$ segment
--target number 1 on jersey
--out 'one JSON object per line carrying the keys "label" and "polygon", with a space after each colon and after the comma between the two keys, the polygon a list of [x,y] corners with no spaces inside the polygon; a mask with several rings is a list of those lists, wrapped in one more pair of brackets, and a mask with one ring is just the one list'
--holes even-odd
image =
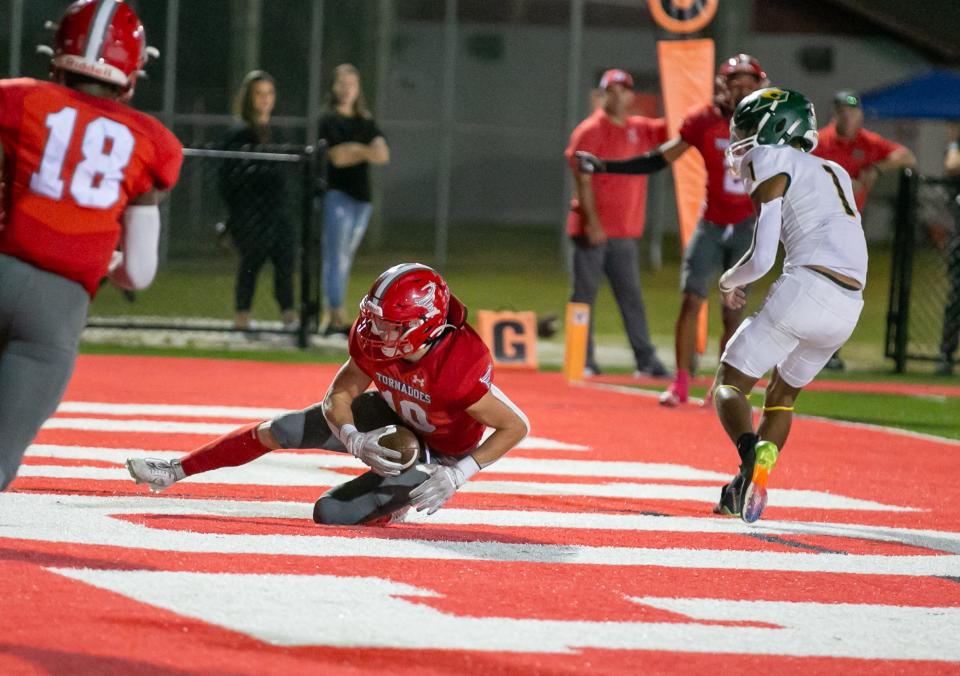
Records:
{"label": "number 1 on jersey", "polygon": [[831,176],[841,202],[846,214],[852,217],[856,217],[856,212],[849,203],[844,193],[838,177],[832,168],[826,164],[821,165],[825,171]]}
{"label": "number 1 on jersey", "polygon": [[[120,197],[120,185],[123,180],[123,172],[130,160],[134,149],[134,137],[126,126],[104,117],[99,117],[89,123],[84,130],[81,146],[82,161],[74,167],[69,192],[79,206],[105,209],[114,205]],[[48,114],[45,121],[49,133],[39,168],[31,177],[30,187],[33,192],[55,200],[62,199],[64,188],[62,174],[67,153],[71,143],[77,116],[76,108],[66,107],[57,112]]]}

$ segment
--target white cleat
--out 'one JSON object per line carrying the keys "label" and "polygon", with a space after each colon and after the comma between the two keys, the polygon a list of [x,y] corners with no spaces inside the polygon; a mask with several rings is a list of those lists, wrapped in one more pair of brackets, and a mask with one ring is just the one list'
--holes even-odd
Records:
{"label": "white cleat", "polygon": [[137,458],[131,458],[126,461],[127,469],[137,484],[147,484],[151,491],[160,492],[169,487],[185,476],[178,460],[168,462],[162,459],[150,458],[141,459]]}

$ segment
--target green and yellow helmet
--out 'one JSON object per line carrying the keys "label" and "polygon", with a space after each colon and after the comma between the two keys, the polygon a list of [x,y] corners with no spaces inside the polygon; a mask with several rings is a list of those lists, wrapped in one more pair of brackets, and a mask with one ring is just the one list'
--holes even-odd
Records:
{"label": "green and yellow helmet", "polygon": [[754,91],[743,99],[737,107],[730,122],[730,144],[726,150],[727,160],[732,169],[738,174],[741,160],[750,150],[758,145],[789,145],[805,152],[812,152],[818,144],[817,120],[813,104],[800,92],[774,87]]}

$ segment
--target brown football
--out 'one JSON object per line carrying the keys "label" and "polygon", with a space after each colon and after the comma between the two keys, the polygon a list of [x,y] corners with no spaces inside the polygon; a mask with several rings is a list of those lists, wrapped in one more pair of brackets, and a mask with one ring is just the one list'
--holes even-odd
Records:
{"label": "brown football", "polygon": [[397,431],[393,433],[382,436],[379,440],[380,445],[386,448],[399,451],[401,454],[400,462],[404,470],[409,468],[418,461],[422,449],[420,439],[408,428],[403,426],[397,425]]}

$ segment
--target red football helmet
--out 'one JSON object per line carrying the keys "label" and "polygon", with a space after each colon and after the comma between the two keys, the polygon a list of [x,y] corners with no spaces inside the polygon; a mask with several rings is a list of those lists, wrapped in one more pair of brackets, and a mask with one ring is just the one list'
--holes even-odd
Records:
{"label": "red football helmet", "polygon": [[147,51],[144,28],[137,14],[122,0],[76,0],[66,10],[58,25],[54,41],[53,59],[51,65],[53,72],[69,71],[119,86],[124,90],[125,98],[132,96],[136,80],[147,59]]}
{"label": "red football helmet", "polygon": [[440,337],[449,324],[448,315],[452,305],[463,306],[452,296],[446,283],[440,275],[430,267],[415,263],[406,263],[393,266],[380,275],[360,304],[360,313],[354,335],[362,353],[374,361],[385,361],[401,358],[413,353]]}
{"label": "red football helmet", "polygon": [[740,53],[730,57],[721,63],[715,79],[715,103],[728,115],[732,113],[739,101],[734,101],[728,86],[728,79],[735,75],[745,73],[757,77],[757,89],[768,87],[770,83],[767,75],[756,58],[744,53]]}

